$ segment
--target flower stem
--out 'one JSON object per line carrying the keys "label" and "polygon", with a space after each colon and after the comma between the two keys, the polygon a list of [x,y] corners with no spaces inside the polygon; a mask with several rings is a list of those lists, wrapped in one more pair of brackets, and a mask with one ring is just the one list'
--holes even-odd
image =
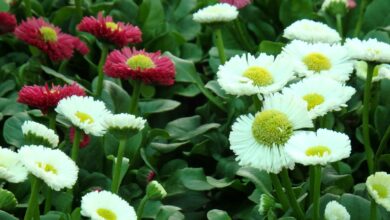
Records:
{"label": "flower stem", "polygon": [[370,213],[370,220],[377,220],[377,207],[376,203],[374,199],[371,200]]}
{"label": "flower stem", "polygon": [[79,148],[81,136],[81,130],[77,128],[75,128],[74,136],[73,141],[71,152],[71,157],[73,161],[77,164],[78,156],[79,152]]}
{"label": "flower stem", "polygon": [[138,207],[137,211],[136,215],[137,213],[137,220],[141,220],[142,219],[142,215],[144,210],[145,205],[148,199],[146,194],[142,199]]}
{"label": "flower stem", "polygon": [[141,81],[137,80],[135,80],[133,84],[133,91],[132,93],[130,106],[129,113],[132,114],[136,115],[137,114],[138,102],[141,90]]}
{"label": "flower stem", "polygon": [[119,142],[118,152],[117,157],[115,163],[112,185],[111,190],[112,192],[118,194],[119,189],[120,185],[120,176],[122,164],[123,157],[125,149],[126,141],[128,140],[124,139],[121,139]]}
{"label": "flower stem", "polygon": [[104,77],[103,70],[104,63],[105,63],[108,52],[108,46],[104,44],[101,45],[103,45],[102,47],[101,56],[98,65],[98,77],[97,88],[96,92],[95,97],[100,97],[103,89],[103,81]]}
{"label": "flower stem", "polygon": [[226,61],[226,57],[224,47],[222,35],[221,29],[219,28],[215,30],[215,37],[216,45],[218,50],[218,54],[220,59],[221,64],[224,64]]}
{"label": "flower stem", "polygon": [[80,19],[81,19],[83,15],[82,6],[83,1],[81,0],[75,0],[75,4],[77,13]]}
{"label": "flower stem", "polygon": [[271,181],[272,179],[272,184],[273,184],[276,191],[276,196],[277,194],[278,199],[280,202],[284,211],[287,211],[289,207],[288,198],[287,199],[286,195],[283,190],[282,186],[278,177],[277,176],[277,175],[270,173]]}
{"label": "flower stem", "polygon": [[305,219],[304,214],[297,200],[292,188],[292,184],[289,177],[287,169],[283,169],[280,174],[281,178],[287,194],[291,207],[292,207],[295,214],[298,219]]}
{"label": "flower stem", "polygon": [[40,180],[34,176],[32,174],[31,176],[31,193],[28,204],[27,210],[24,217],[24,220],[29,220],[33,219],[35,220],[39,220],[39,214],[38,195],[40,187]]}
{"label": "flower stem", "polygon": [[358,37],[359,34],[361,29],[364,15],[365,9],[367,5],[367,0],[362,0],[360,4],[359,13],[358,19],[355,27],[354,34],[355,37]]}
{"label": "flower stem", "polygon": [[390,137],[390,127],[389,125],[385,133],[380,142],[379,146],[375,155],[374,161],[376,161],[375,169],[376,167],[376,170],[379,166],[379,160],[382,153],[385,149],[387,146],[388,141]]}
{"label": "flower stem", "polygon": [[55,131],[56,131],[56,113],[54,112],[49,112],[47,115],[47,116],[49,120],[49,128]]}
{"label": "flower stem", "polygon": [[320,218],[320,197],[321,179],[321,166],[319,165],[317,165],[313,167],[314,171],[314,185],[312,193],[311,191],[313,198],[313,220],[319,220]]}
{"label": "flower stem", "polygon": [[366,81],[365,82],[364,92],[363,105],[363,113],[362,117],[363,125],[363,136],[365,152],[366,154],[369,172],[371,174],[373,173],[374,169],[373,155],[373,151],[371,147],[369,128],[369,119],[370,107],[371,89],[373,73],[373,66],[372,64],[368,64]]}
{"label": "flower stem", "polygon": [[338,31],[341,38],[343,37],[343,28],[342,19],[342,15],[338,13],[336,16],[337,28]]}
{"label": "flower stem", "polygon": [[252,50],[256,47],[251,46],[248,40],[247,40],[242,27],[241,23],[239,19],[235,19],[233,22],[234,27],[235,31],[238,36],[239,39],[241,43],[245,48],[245,49],[249,51],[254,51]]}
{"label": "flower stem", "polygon": [[45,214],[51,210],[52,204],[52,191],[50,187],[46,186],[45,193],[45,199],[44,214]]}
{"label": "flower stem", "polygon": [[24,0],[23,3],[24,1],[25,9],[25,13],[27,17],[32,17],[32,13],[31,0]]}

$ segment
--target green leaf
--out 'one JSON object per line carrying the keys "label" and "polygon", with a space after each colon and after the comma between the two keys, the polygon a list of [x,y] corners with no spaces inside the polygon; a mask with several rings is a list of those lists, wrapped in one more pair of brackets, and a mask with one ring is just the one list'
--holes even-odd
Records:
{"label": "green leaf", "polygon": [[339,201],[341,205],[345,206],[352,219],[370,219],[370,201],[367,200],[359,196],[347,193],[342,195]]}
{"label": "green leaf", "polygon": [[390,10],[390,2],[387,0],[374,0],[376,1],[371,1],[371,2],[367,7],[364,15],[363,24],[363,29],[367,31],[375,29],[379,27],[384,27],[390,25],[390,14],[388,13]]}
{"label": "green leaf", "polygon": [[313,9],[313,5],[312,0],[282,0],[281,3],[279,13],[279,18],[281,22],[282,22],[284,26],[287,26],[294,22],[294,21],[299,20],[304,18],[308,18],[308,19],[312,18],[314,14]]}
{"label": "green leaf", "polygon": [[0,188],[0,210],[4,210],[8,211],[9,210],[13,210],[16,206],[18,202],[13,193],[7,190]]}
{"label": "green leaf", "polygon": [[185,142],[169,143],[163,143],[153,142],[149,145],[152,147],[162,153],[167,153],[171,152],[175,150],[181,146],[182,146],[188,143],[190,141],[183,141]]}
{"label": "green leaf", "polygon": [[285,45],[284,43],[276,42],[271,41],[263,40],[260,44],[259,48],[260,52],[275,56],[281,53],[282,49]]}
{"label": "green leaf", "polygon": [[3,11],[8,11],[9,10],[9,6],[8,3],[5,2],[5,0],[0,0],[0,12]]}
{"label": "green leaf", "polygon": [[30,116],[25,112],[20,112],[22,113],[18,113],[11,117],[6,120],[4,126],[3,130],[3,134],[5,141],[9,144],[13,146],[19,147],[23,145],[24,139],[23,133],[22,132],[21,127],[24,122],[28,120],[31,120]]}
{"label": "green leaf", "polygon": [[0,219],[3,220],[17,220],[19,219],[10,214],[4,211],[0,210]]}
{"label": "green leaf", "polygon": [[[105,103],[107,107],[115,113],[119,113],[128,112],[128,111],[130,107],[130,101],[131,101],[130,97],[126,91],[121,87],[115,83],[111,81],[107,80],[104,80],[103,83],[102,99]],[[93,87],[93,91],[96,91],[97,81],[97,77],[96,77],[93,82],[92,87]]]}
{"label": "green leaf", "polygon": [[81,212],[80,214],[81,208],[77,207],[79,208],[74,209],[74,210],[71,215],[71,220],[81,220]]}
{"label": "green leaf", "polygon": [[262,171],[259,171],[258,169],[250,167],[243,167],[236,171],[236,173],[239,177],[240,176],[247,178],[260,190],[264,193],[270,194],[270,192],[272,188],[272,184],[269,176],[266,172]]}
{"label": "green leaf", "polygon": [[0,112],[3,113],[1,114],[6,116],[10,115],[13,115],[20,112],[27,110],[27,106],[23,104],[17,102],[16,97],[14,98],[8,98],[10,99],[4,98],[0,98]]}
{"label": "green leaf", "polygon": [[55,208],[55,210],[60,211],[66,212],[71,204],[72,204],[73,199],[73,195],[69,193],[65,192],[60,192],[52,191],[52,204]]}
{"label": "green leaf", "polygon": [[156,217],[156,219],[167,220],[175,219],[176,220],[185,219],[184,215],[180,212],[181,208],[174,206],[164,205],[166,206],[162,206]]}
{"label": "green leaf", "polygon": [[143,31],[143,40],[147,42],[148,41],[156,37],[162,33],[165,29],[166,27],[165,20],[165,16],[164,12],[163,7],[160,0],[144,0],[140,6],[139,8],[139,12],[137,20],[138,20],[139,24],[141,24],[141,28]]}
{"label": "green leaf", "polygon": [[203,191],[213,189],[214,187],[208,183],[205,176],[202,168],[184,168],[184,169],[180,171],[180,178],[182,182],[185,187],[191,190],[199,191]]}
{"label": "green leaf", "polygon": [[164,99],[154,99],[150,101],[147,101],[139,102],[140,112],[143,114],[148,114],[159,113],[168,111],[172,110],[176,108],[180,105],[180,102],[174,100]]}
{"label": "green leaf", "polygon": [[208,220],[231,220],[230,216],[227,214],[228,213],[222,210],[214,209],[212,210],[210,210],[207,214],[207,216]]}
{"label": "green leaf", "polygon": [[7,93],[13,90],[14,89],[16,85],[14,81],[12,80],[7,80],[5,81],[0,84],[0,97],[2,97]]}

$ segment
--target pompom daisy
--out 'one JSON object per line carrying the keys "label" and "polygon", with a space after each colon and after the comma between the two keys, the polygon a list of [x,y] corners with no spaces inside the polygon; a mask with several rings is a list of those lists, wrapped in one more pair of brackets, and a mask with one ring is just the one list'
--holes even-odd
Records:
{"label": "pompom daisy", "polygon": [[219,0],[220,3],[226,3],[234,6],[239,9],[242,8],[251,3],[251,0]]}
{"label": "pompom daisy", "polygon": [[293,77],[293,67],[288,60],[278,57],[276,59],[272,56],[261,53],[257,58],[249,54],[245,54],[241,56],[238,55],[232,58],[223,65],[219,66],[217,77],[218,82],[222,88],[226,93],[239,96],[244,95],[251,95],[260,93],[263,94],[267,94],[278,91],[290,81]]}
{"label": "pompom daisy", "polygon": [[348,52],[344,47],[338,44],[331,45],[323,43],[310,44],[302,41],[294,40],[289,44],[284,47],[283,52],[284,55],[291,59],[291,61],[295,62],[295,71],[301,76],[305,76],[320,75],[326,77],[331,78],[338,81],[344,82],[348,80],[353,69],[353,63],[350,59]]}
{"label": "pompom daisy", "polygon": [[385,172],[376,172],[368,177],[366,181],[366,185],[368,192],[370,195],[375,201],[377,203],[381,205],[388,211],[390,211],[390,175]]}
{"label": "pompom daisy", "polygon": [[376,62],[386,62],[386,63],[390,62],[390,44],[385,43],[383,42],[379,42],[377,39],[360,40],[356,38],[352,38],[354,39],[346,39],[346,41],[344,45],[347,50],[348,50],[348,54],[354,59],[361,60]]}
{"label": "pompom daisy", "polygon": [[104,119],[110,112],[106,108],[105,104],[101,101],[94,100],[93,97],[71,96],[60,101],[55,109],[56,113],[63,115],[67,119],[75,126],[81,129],[87,134],[91,134],[95,136],[101,136],[105,134],[105,128],[103,124]]}
{"label": "pompom daisy", "polygon": [[143,50],[136,50],[135,48],[131,49],[126,47],[121,50],[115,50],[108,55],[106,62],[104,66],[104,70],[105,74],[111,77],[118,78],[126,79],[141,80],[145,83],[153,83],[163,85],[171,85],[174,83],[175,71],[175,67],[172,61],[168,57],[160,55],[160,52],[150,53],[146,52]]}
{"label": "pompom daisy", "polygon": [[291,137],[295,134],[297,129],[313,127],[313,124],[309,116],[306,105],[304,101],[294,96],[276,93],[265,97],[262,110],[254,116],[250,114],[240,116],[233,125],[229,138],[230,144],[230,149],[237,155],[236,159],[241,166],[250,166],[273,173],[278,173],[284,168],[294,168],[294,161],[289,157],[285,151],[285,147]]}
{"label": "pompom daisy", "polygon": [[285,94],[287,93],[298,96],[307,102],[307,107],[310,115],[313,119],[319,116],[322,116],[332,111],[339,111],[343,107],[347,107],[346,103],[352,96],[356,91],[353,87],[346,86],[339,82],[331,79],[319,76],[315,76],[306,78],[301,81],[291,85],[283,89],[281,93]]}
{"label": "pompom daisy", "polygon": [[12,183],[19,183],[24,181],[27,179],[27,175],[28,173],[26,169],[21,162],[19,157],[18,154],[9,149],[4,148],[0,147],[0,178]]}
{"label": "pompom daisy", "polygon": [[306,19],[302,19],[294,22],[290,25],[284,30],[283,37],[292,40],[300,40],[312,43],[336,43],[341,41],[341,38],[337,31],[322,23]]}
{"label": "pompom daisy", "polygon": [[23,21],[15,30],[15,36],[26,43],[36,47],[48,55],[50,59],[54,61],[58,61],[71,58],[73,55],[74,49],[84,55],[88,53],[89,50],[85,43],[81,41],[76,37],[61,32],[60,28],[57,27],[43,20],[43,18],[28,18],[27,21]]}
{"label": "pompom daisy", "polygon": [[118,47],[122,47],[126,46],[130,43],[138,43],[142,41],[142,33],[138,27],[127,23],[113,21],[112,17],[109,16],[105,17],[100,12],[97,17],[98,18],[92,17],[84,17],[80,23],[77,27],[77,30],[87,32],[93,35],[97,38],[107,42],[112,43],[118,46]]}
{"label": "pompom daisy", "polygon": [[[390,79],[390,65],[388,64],[382,64],[375,66],[375,68],[374,69],[372,81],[375,82],[379,81],[383,79]],[[367,76],[368,65],[367,62],[363,61],[356,61],[355,60],[354,65],[356,71],[356,75],[361,79],[365,80]]]}
{"label": "pompom daisy", "polygon": [[43,125],[39,123],[37,123],[33,121],[25,121],[22,125],[22,130],[25,140],[28,144],[35,144],[39,145],[50,146],[54,148],[58,146],[59,141],[59,137],[58,136],[55,132],[54,130],[50,129]]}
{"label": "pompom daisy", "polygon": [[153,200],[160,200],[166,197],[167,193],[163,186],[158,182],[159,181],[154,180],[150,182],[149,182],[146,189],[146,194],[148,198],[148,199]]}
{"label": "pompom daisy", "polygon": [[195,13],[193,15],[193,20],[200,23],[217,23],[228,22],[233,20],[237,18],[238,14],[238,11],[236,7],[232,5],[225,3],[216,3],[218,4],[208,6],[199,10]]}
{"label": "pompom daisy", "polygon": [[[89,143],[90,142],[90,138],[89,135],[85,134],[82,130],[81,137],[82,137],[79,144],[79,147],[82,148],[86,147]],[[70,143],[73,144],[75,133],[75,129],[76,128],[72,127],[69,130],[69,135]]]}
{"label": "pompom daisy", "polygon": [[322,3],[321,10],[324,11],[329,12],[334,15],[340,14],[341,15],[345,15],[347,11],[348,7],[348,0],[324,0],[323,5]]}
{"label": "pompom daisy", "polygon": [[111,114],[105,117],[104,121],[104,125],[108,131],[115,135],[120,137],[120,138],[124,137],[128,137],[137,132],[143,129],[146,122],[146,120],[141,117],[137,117],[133,115],[125,113],[121,113],[119,114]]}
{"label": "pompom daisy", "polygon": [[325,220],[350,220],[350,215],[344,206],[340,204],[336,201],[331,201],[326,205],[324,215]]}
{"label": "pompom daisy", "polygon": [[19,149],[18,153],[21,161],[30,173],[38,178],[43,180],[52,190],[58,191],[64,188],[72,188],[76,182],[78,177],[78,172],[79,170],[77,166],[65,153],[60,150],[47,148],[41,145],[27,145]]}
{"label": "pompom daisy", "polygon": [[96,191],[85,194],[82,198],[81,201],[81,215],[89,218],[93,220],[127,220],[137,219],[137,217],[133,207],[131,206],[124,200],[115,194],[107,191]]}
{"label": "pompom daisy", "polygon": [[11,32],[13,32],[17,24],[17,21],[15,16],[14,15],[7,12],[0,12],[0,35],[3,34]]}

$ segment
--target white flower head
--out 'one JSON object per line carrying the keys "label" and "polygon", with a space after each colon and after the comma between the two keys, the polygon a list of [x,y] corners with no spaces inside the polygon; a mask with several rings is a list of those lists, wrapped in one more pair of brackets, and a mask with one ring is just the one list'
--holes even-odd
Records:
{"label": "white flower head", "polygon": [[[390,65],[388,64],[381,64],[374,67],[374,71],[372,81],[375,82],[379,81],[383,79],[390,79]],[[356,75],[361,79],[366,80],[367,76],[368,65],[367,62],[363,61],[356,61],[355,60],[354,65],[356,71]]]}
{"label": "white flower head", "polygon": [[124,129],[141,130],[145,127],[146,120],[141,117],[137,117],[133,115],[125,113],[121,113],[119,114],[111,114],[107,115],[104,121],[105,122],[105,126],[109,129],[120,129],[118,130]]}
{"label": "white flower head", "polygon": [[276,57],[262,53],[257,57],[249,54],[245,54],[241,56],[238,55],[232,58],[223,65],[220,65],[217,74],[218,82],[224,91],[229,94],[240,96],[244,95],[265,94],[269,94],[278,91],[282,88],[294,77],[293,66],[290,61],[280,56]]}
{"label": "white flower head", "polygon": [[366,185],[368,192],[370,195],[375,201],[377,203],[381,205],[388,211],[390,211],[390,175],[385,172],[376,172],[368,177],[366,181]]}
{"label": "white flower head", "polygon": [[64,116],[75,126],[83,130],[86,134],[90,134],[96,136],[101,136],[105,134],[104,119],[110,112],[106,108],[105,104],[101,101],[94,100],[93,97],[72,96],[61,100],[55,110],[58,113]]}
{"label": "white flower head", "polygon": [[340,204],[336,201],[331,201],[326,205],[324,214],[325,220],[350,220],[350,215],[344,206]]}
{"label": "white flower head", "polygon": [[376,62],[383,62],[387,63],[390,62],[390,44],[385,43],[377,40],[376,39],[360,40],[356,38],[352,38],[354,39],[346,39],[346,41],[344,45],[347,50],[348,50],[348,54],[354,59],[361,60]]}
{"label": "white flower head", "polygon": [[215,23],[228,22],[233,20],[237,18],[238,15],[238,11],[236,7],[226,3],[217,3],[217,4],[209,6],[206,7],[199,10],[195,13],[193,15],[193,20],[200,23]]}
{"label": "white flower head", "polygon": [[86,194],[82,197],[81,202],[81,214],[86,217],[88,217],[93,220],[128,220],[137,219],[137,217],[133,207],[128,204],[127,202],[117,195],[107,191],[101,191],[99,192],[95,191]]}
{"label": "white flower head", "polygon": [[338,81],[344,82],[348,80],[353,70],[353,63],[350,59],[348,52],[344,47],[338,44],[328,45],[330,44],[320,43],[312,44],[297,40],[294,40],[283,48],[283,54],[291,59],[292,62],[295,62],[295,70],[300,76],[304,76],[306,77],[314,75],[318,75],[326,77],[331,78]]}
{"label": "white flower head", "polygon": [[346,10],[348,6],[348,0],[324,0],[323,5],[322,3],[321,10],[324,11],[325,11],[332,8],[332,6],[335,7],[342,7],[342,9]]}
{"label": "white flower head", "polygon": [[17,153],[12,151],[12,150],[0,147],[0,178],[12,183],[19,183],[24,181],[27,179],[27,175],[28,173],[26,169],[21,162]]}
{"label": "white flower head", "polygon": [[46,126],[39,123],[37,123],[33,121],[25,121],[22,126],[22,131],[24,136],[26,140],[30,144],[41,144],[46,146],[57,147],[59,142],[59,138],[55,131],[46,127]]}
{"label": "white flower head", "polygon": [[58,191],[64,188],[72,188],[76,182],[78,177],[78,168],[74,161],[69,158],[65,153],[58,149],[47,148],[41,145],[26,145],[21,148],[18,152],[20,159],[23,164],[31,174],[42,180],[53,190]]}
{"label": "white flower head", "polygon": [[286,28],[285,28],[283,36],[284,37],[291,40],[300,40],[312,43],[337,43],[341,41],[341,38],[337,31],[322,23],[306,19],[296,21]]}
{"label": "white flower head", "polygon": [[313,132],[305,131],[297,132],[289,141],[285,149],[288,155],[292,158],[294,162],[299,163],[305,165],[317,165],[319,164],[324,165],[328,163],[335,162],[341,160],[350,156],[351,150],[351,145],[349,137],[345,134],[330,130],[324,129],[318,129],[317,132]]}
{"label": "white flower head", "polygon": [[278,173],[284,168],[294,168],[294,161],[289,157],[285,151],[285,147],[291,137],[295,134],[297,129],[314,127],[308,113],[306,103],[301,99],[294,96],[276,93],[265,97],[263,109],[254,116],[250,114],[240,116],[232,126],[232,130],[229,137],[230,145],[231,150],[237,155],[236,159],[241,166],[250,166],[273,173]]}
{"label": "white flower head", "polygon": [[307,107],[310,115],[313,119],[319,116],[322,116],[332,111],[339,111],[343,107],[347,106],[347,102],[352,96],[356,91],[353,87],[346,86],[339,82],[329,78],[318,76],[312,76],[283,89],[281,93],[289,93],[297,96],[301,98],[307,102]]}

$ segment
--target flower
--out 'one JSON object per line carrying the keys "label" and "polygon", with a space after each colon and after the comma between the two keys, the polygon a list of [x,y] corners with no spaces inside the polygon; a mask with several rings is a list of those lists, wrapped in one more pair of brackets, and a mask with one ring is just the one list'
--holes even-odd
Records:
{"label": "flower", "polygon": [[306,19],[302,19],[294,22],[290,25],[284,30],[283,37],[292,40],[300,40],[312,43],[331,43],[329,44],[340,42],[341,38],[337,31],[331,28],[327,25],[322,23]]}
{"label": "flower", "polygon": [[356,5],[357,5],[355,0],[348,0],[348,5],[346,6],[350,9],[352,9],[356,7]]}
{"label": "flower", "polygon": [[321,10],[324,11],[329,12],[333,15],[336,16],[337,14],[341,15],[345,15],[347,13],[348,5],[348,0],[324,0],[323,5],[322,3]]}
{"label": "flower", "polygon": [[81,214],[84,216],[89,218],[93,220],[100,220],[104,219],[109,220],[122,220],[137,219],[137,217],[133,207],[131,206],[124,200],[115,194],[107,191],[101,191],[99,192],[96,191],[85,194],[82,198],[81,201]]}
{"label": "flower", "polygon": [[310,115],[313,119],[319,116],[322,116],[326,114],[331,111],[340,111],[342,107],[346,107],[348,101],[356,91],[353,87],[343,85],[343,84],[335,80],[320,76],[312,76],[283,89],[281,93],[289,93],[297,96],[301,98],[307,102],[307,107]]}
{"label": "flower", "polygon": [[26,141],[30,144],[39,144],[47,146],[56,147],[57,147],[59,142],[59,138],[57,134],[56,135],[54,130],[50,129],[43,125],[39,123],[37,123],[33,121],[25,121],[22,125],[22,131]]}
{"label": "flower", "polygon": [[[90,141],[90,137],[82,131],[81,130],[82,134],[82,137],[79,144],[79,147],[82,148],[86,147],[88,145]],[[75,132],[75,128],[73,127],[72,126],[69,130],[69,135],[70,143],[73,144],[74,136]]]}
{"label": "flower", "polygon": [[350,220],[350,216],[348,212],[344,206],[340,204],[336,201],[332,201],[328,202],[325,208],[325,212],[324,214],[325,220]]}
{"label": "flower", "polygon": [[[390,79],[390,65],[388,64],[382,64],[375,66],[374,69],[372,81],[375,82],[379,81],[383,79]],[[368,65],[367,62],[363,61],[355,61],[354,63],[354,67],[356,71],[356,75],[361,79],[366,80],[367,74]]]}
{"label": "flower", "polygon": [[390,62],[390,44],[384,43],[385,42],[380,42],[376,39],[360,40],[356,38],[351,38],[353,39],[348,38],[346,41],[344,45],[345,47],[348,51],[348,53],[353,59],[369,61],[374,62],[386,62],[386,63]]}
{"label": "flower", "polygon": [[74,95],[81,96],[85,96],[85,93],[83,89],[75,83],[71,85],[60,86],[56,86],[52,85],[50,89],[46,83],[45,86],[32,85],[34,86],[24,86],[19,92],[18,102],[34,107],[38,108],[45,114],[53,110],[61,99]]}
{"label": "flower", "polygon": [[154,180],[150,182],[149,182],[146,189],[146,194],[148,198],[148,199],[153,200],[160,200],[166,197],[167,193],[163,186],[158,182],[159,181]]}
{"label": "flower", "polygon": [[154,83],[164,85],[172,85],[174,82],[175,72],[175,68],[173,63],[168,57],[164,56],[160,56],[160,52],[150,53],[146,52],[143,50],[137,50],[134,48],[131,49],[126,47],[121,50],[115,50],[108,55],[106,62],[104,66],[104,70],[105,74],[111,77],[118,78],[128,79],[130,78],[134,80],[141,80],[146,83]]}
{"label": "flower", "polygon": [[368,177],[366,181],[366,185],[368,192],[370,195],[375,201],[377,203],[381,205],[388,211],[390,211],[390,184],[389,186],[390,179],[390,175],[385,172],[376,172]]}
{"label": "flower", "polygon": [[304,101],[294,96],[276,93],[265,97],[262,110],[254,116],[250,114],[240,116],[233,125],[229,137],[230,145],[230,149],[237,155],[236,159],[241,166],[250,166],[273,173],[279,173],[284,168],[294,168],[294,163],[287,154],[284,149],[290,138],[295,134],[297,129],[314,126],[309,116],[306,105]]}
{"label": "flower", "polygon": [[13,32],[17,24],[17,21],[15,16],[14,15],[7,12],[0,12],[0,35],[3,34],[11,32]]}
{"label": "flower", "polygon": [[217,81],[226,93],[239,96],[244,95],[251,95],[260,93],[263,94],[267,94],[278,91],[282,88],[293,78],[293,67],[288,60],[279,57],[275,57],[261,53],[257,58],[249,54],[245,54],[240,57],[238,54],[223,65],[220,65],[217,74]]}
{"label": "flower", "polygon": [[305,165],[317,165],[319,164],[324,165],[328,163],[335,162],[341,160],[350,156],[351,150],[351,143],[349,137],[345,134],[330,130],[324,129],[318,129],[317,132],[297,132],[289,141],[285,149],[288,155],[297,163]]}
{"label": "flower", "polygon": [[259,205],[259,210],[260,215],[268,215],[266,214],[270,211],[269,210],[275,209],[274,208],[276,204],[274,198],[269,195],[265,194],[261,194]]}
{"label": "flower", "polygon": [[78,177],[78,172],[79,170],[75,162],[70,159],[65,153],[58,149],[53,149],[47,148],[41,145],[24,145],[18,152],[21,161],[30,173],[38,178],[42,179],[52,190],[58,191],[64,188],[72,188],[76,182]]}
{"label": "flower", "polygon": [[106,108],[104,102],[95,100],[91,97],[72,96],[61,100],[55,110],[59,114],[63,115],[67,119],[75,126],[83,130],[87,134],[91,134],[95,136],[101,136],[105,134],[105,128],[103,125],[104,118],[110,113]]}
{"label": "flower", "polygon": [[17,153],[13,152],[12,150],[0,147],[0,178],[12,183],[19,183],[24,181],[28,178],[27,177],[28,172],[27,171],[21,162]]}
{"label": "flower", "polygon": [[237,18],[238,15],[238,11],[236,7],[226,3],[217,3],[217,4],[209,6],[206,7],[199,10],[195,13],[193,15],[193,20],[200,23],[215,23],[228,22],[233,20]]}
{"label": "flower", "polygon": [[227,3],[234,6],[239,9],[244,7],[251,3],[251,0],[219,0],[220,3]]}
{"label": "flower", "polygon": [[60,28],[57,27],[43,20],[43,18],[28,18],[27,21],[23,21],[19,26],[17,26],[14,32],[16,37],[30,45],[35,46],[48,55],[51,60],[56,61],[67,59],[70,59],[73,55],[74,49],[84,55],[88,53],[89,50],[85,43],[81,41],[76,37],[61,32]]}
{"label": "flower", "polygon": [[106,129],[107,129],[113,134],[119,138],[127,138],[133,134],[143,129],[146,122],[146,120],[141,117],[137,117],[133,115],[125,113],[121,113],[119,114],[111,114],[105,117],[104,122]]}
{"label": "flower", "polygon": [[283,54],[296,64],[295,71],[301,76],[306,76],[319,75],[331,78],[338,81],[344,82],[348,80],[353,69],[353,63],[350,59],[348,52],[343,46],[336,44],[331,45],[323,43],[310,44],[302,41],[294,40],[283,48]]}
{"label": "flower", "polygon": [[93,35],[99,39],[112,43],[119,47],[123,47],[131,43],[138,43],[142,41],[142,33],[138,27],[127,23],[119,22],[114,22],[111,16],[104,17],[100,11],[97,18],[93,17],[84,17],[78,25],[77,30],[87,32]]}

